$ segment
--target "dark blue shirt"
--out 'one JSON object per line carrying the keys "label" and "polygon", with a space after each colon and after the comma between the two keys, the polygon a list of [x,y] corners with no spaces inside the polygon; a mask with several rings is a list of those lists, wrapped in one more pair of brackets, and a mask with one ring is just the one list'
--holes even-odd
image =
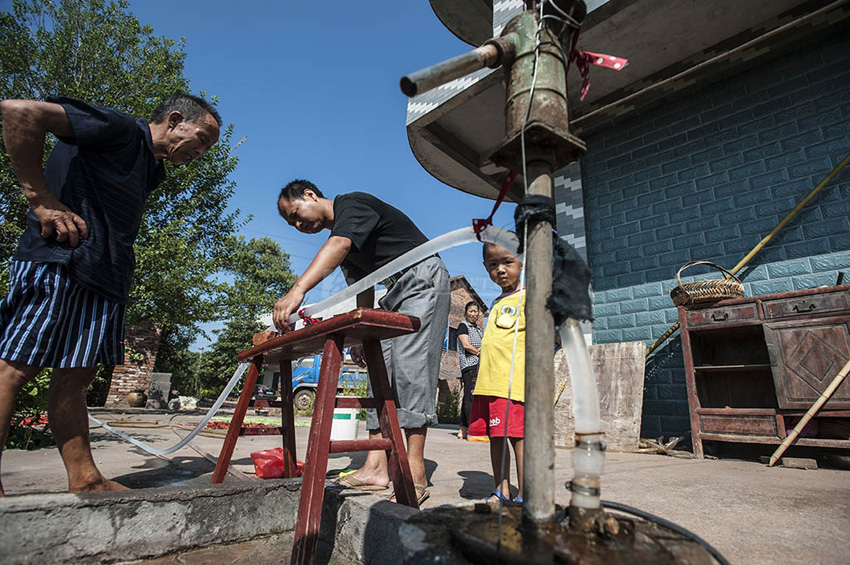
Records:
{"label": "dark blue shirt", "polygon": [[148,124],[120,111],[95,106],[68,98],[53,98],[48,101],[63,105],[74,131],[73,138],[60,138],[47,160],[44,175],[50,192],[86,221],[89,235],[75,248],[64,242],[57,242],[54,235],[46,239],[41,237],[41,227],[31,210],[28,215],[28,225],[13,259],[19,260],[67,264],[69,275],[74,282],[116,302],[124,303],[128,301],[135,264],[133,245],[140,227],[147,197],[165,178],[163,163],[154,157],[151,134]]}

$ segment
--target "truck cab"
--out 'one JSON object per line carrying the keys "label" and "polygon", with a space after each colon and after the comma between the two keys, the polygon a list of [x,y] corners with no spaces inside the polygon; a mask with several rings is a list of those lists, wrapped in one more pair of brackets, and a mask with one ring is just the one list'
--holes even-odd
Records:
{"label": "truck cab", "polygon": [[[293,403],[296,410],[307,409],[313,402],[320,372],[322,355],[317,354],[312,356],[301,358],[294,362],[292,372]],[[351,362],[346,349],[346,353],[340,372],[337,390],[341,391],[347,388],[355,388],[364,383],[367,376],[367,371]]]}

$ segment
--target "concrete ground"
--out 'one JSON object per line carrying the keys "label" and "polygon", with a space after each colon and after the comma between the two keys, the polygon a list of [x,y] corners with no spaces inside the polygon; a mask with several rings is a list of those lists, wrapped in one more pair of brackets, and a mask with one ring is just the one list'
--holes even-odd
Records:
{"label": "concrete ground", "polygon": [[[724,454],[721,459],[690,460],[660,455],[608,452],[603,480],[603,499],[622,503],[658,515],[694,532],[716,548],[732,563],[847,563],[850,546],[850,471],[822,467],[817,470],[770,468],[758,461],[758,454],[768,452],[754,447]],[[214,466],[204,455],[217,456],[223,440],[199,436],[188,446],[168,458],[154,457],[94,425],[91,432],[94,457],[104,474],[134,489],[208,484]],[[430,496],[423,509],[481,501],[493,488],[488,444],[458,440],[456,426],[438,426],[429,432],[426,449]],[[55,447],[27,452],[15,450],[3,452],[2,482],[11,501],[18,495],[63,492],[66,487],[65,474]],[[97,411],[93,415],[104,420],[133,420],[138,427],[120,429],[162,450],[180,440],[170,423],[199,421],[203,414],[173,414],[138,411],[121,413]],[[252,436],[238,440],[232,466],[254,478],[250,452],[280,446],[280,436]],[[563,484],[571,477],[571,450],[557,449],[555,459],[556,503],[568,505],[569,496]],[[252,555],[265,540],[215,549],[218,562],[240,562],[238,555]],[[363,460],[365,453],[331,455],[329,469],[356,468]],[[161,563],[210,563],[201,550],[183,556],[164,558]],[[298,457],[305,453],[309,427],[296,428]],[[365,437],[362,422],[358,437]],[[240,480],[229,476],[228,483]]]}

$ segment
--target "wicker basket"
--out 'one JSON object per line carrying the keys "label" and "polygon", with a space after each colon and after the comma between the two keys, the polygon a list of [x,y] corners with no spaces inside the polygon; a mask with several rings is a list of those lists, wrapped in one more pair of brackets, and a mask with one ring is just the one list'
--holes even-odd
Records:
{"label": "wicker basket", "polygon": [[[683,306],[715,302],[726,299],[744,297],[744,289],[740,280],[732,273],[710,261],[691,261],[679,269],[676,277],[678,285],[670,291],[671,298],[676,306]],[[681,280],[681,274],[687,268],[702,264],[711,266],[731,277],[715,280],[701,280],[683,284]]]}

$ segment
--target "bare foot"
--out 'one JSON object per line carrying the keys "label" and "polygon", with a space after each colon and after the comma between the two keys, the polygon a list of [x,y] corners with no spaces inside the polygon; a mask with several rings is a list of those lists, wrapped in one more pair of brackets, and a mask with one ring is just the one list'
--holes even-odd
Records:
{"label": "bare foot", "polygon": [[132,490],[114,481],[103,478],[100,480],[75,487],[69,488],[69,493],[80,493],[99,492]]}

